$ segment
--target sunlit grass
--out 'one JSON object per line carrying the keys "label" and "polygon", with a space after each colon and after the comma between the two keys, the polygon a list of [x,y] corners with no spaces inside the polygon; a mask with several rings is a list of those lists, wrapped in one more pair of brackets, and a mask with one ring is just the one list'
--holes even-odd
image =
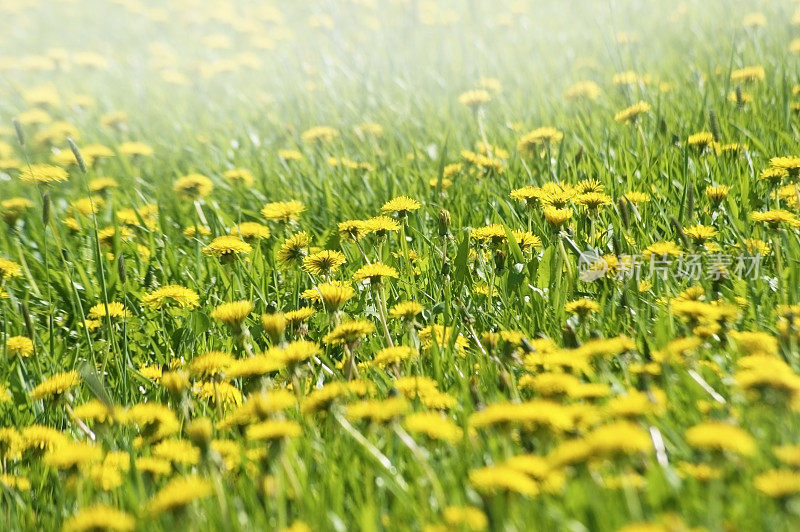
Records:
{"label": "sunlit grass", "polygon": [[46,2],[11,0],[0,6],[6,29],[0,36],[0,356],[0,493],[5,530],[281,529],[544,530],[694,529],[791,530],[797,528],[800,455],[798,444],[800,243],[797,60],[799,31],[792,2],[446,2],[356,2],[314,3],[102,1]]}

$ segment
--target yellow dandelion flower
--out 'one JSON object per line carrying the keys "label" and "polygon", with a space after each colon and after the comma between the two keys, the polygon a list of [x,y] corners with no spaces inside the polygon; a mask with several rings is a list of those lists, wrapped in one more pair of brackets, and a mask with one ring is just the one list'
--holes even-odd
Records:
{"label": "yellow dandelion flower", "polygon": [[355,126],[354,129],[355,133],[362,136],[371,135],[375,137],[379,137],[383,135],[384,127],[377,123],[371,122],[365,122]]}
{"label": "yellow dandelion flower", "polygon": [[542,400],[534,400],[522,403],[499,403],[491,404],[482,410],[474,413],[469,417],[470,425],[476,428],[486,428],[494,426],[510,424],[519,424],[532,427],[550,428],[557,431],[570,429],[573,425],[573,418],[564,407],[554,402]]}
{"label": "yellow dandelion flower", "polygon": [[298,437],[302,435],[302,427],[296,422],[288,420],[269,420],[251,425],[247,428],[246,436],[248,441],[256,441],[275,440]]}
{"label": "yellow dandelion flower", "polygon": [[229,182],[236,184],[240,184],[246,187],[251,187],[255,181],[253,174],[248,170],[240,168],[235,168],[224,172],[223,175]]}
{"label": "yellow dandelion flower", "polygon": [[409,433],[423,435],[433,440],[438,440],[453,443],[461,440],[463,436],[463,430],[452,421],[438,412],[419,412],[407,415],[403,421],[403,425]]}
{"label": "yellow dandelion flower", "polygon": [[468,341],[462,334],[458,333],[455,336],[455,340],[453,340],[454,330],[452,327],[448,327],[437,324],[431,324],[420,330],[419,337],[423,350],[428,350],[432,348],[435,342],[439,349],[443,349],[447,346],[449,346],[451,341],[454,341],[453,347],[457,352],[462,352],[468,347]]}
{"label": "yellow dandelion flower", "polygon": [[18,357],[27,358],[34,352],[34,345],[32,340],[24,336],[14,336],[6,338],[6,352],[9,357]]}
{"label": "yellow dandelion flower", "polygon": [[709,132],[704,131],[690,135],[687,140],[687,144],[691,146],[696,146],[701,148],[705,148],[712,145],[715,141],[713,134]]}
{"label": "yellow dandelion flower", "polygon": [[789,171],[785,168],[772,166],[767,168],[766,168],[759,173],[759,178],[772,184],[776,184],[789,176]]}
{"label": "yellow dandelion flower", "polygon": [[206,176],[199,174],[189,174],[178,179],[174,182],[173,187],[174,192],[179,196],[191,200],[197,200],[207,196],[213,191],[213,182]]}
{"label": "yellow dandelion flower", "polygon": [[339,132],[334,128],[327,126],[316,126],[304,131],[301,135],[301,140],[306,143],[315,143],[330,142],[335,138],[339,136]]}
{"label": "yellow dandelion flower", "polygon": [[614,119],[617,122],[635,122],[638,117],[650,111],[652,107],[647,103],[641,101],[622,110],[615,114]]}
{"label": "yellow dandelion flower", "polygon": [[278,261],[285,267],[300,264],[307,254],[307,250],[311,242],[311,238],[304,230],[291,236],[284,241],[277,254]]}
{"label": "yellow dandelion flower", "polygon": [[237,235],[246,240],[255,240],[268,238],[272,235],[268,226],[255,222],[242,222],[232,229],[230,233],[232,235]]}
{"label": "yellow dandelion flower", "polygon": [[292,161],[299,161],[303,159],[303,155],[300,151],[291,149],[279,149],[278,152],[278,157],[287,162]]}
{"label": "yellow dandelion flower", "polygon": [[361,381],[356,380],[348,382],[332,382],[325,384],[322,388],[316,389],[307,395],[303,400],[301,404],[301,412],[306,413],[311,413],[323,410],[337,399],[353,395],[360,396],[365,396],[374,387],[371,382]]}
{"label": "yellow dandelion flower", "polygon": [[752,212],[750,216],[753,221],[763,223],[773,228],[775,228],[783,224],[793,228],[800,226],[800,219],[792,212],[780,209],[775,209],[762,212]]}
{"label": "yellow dandelion flower", "polygon": [[286,367],[284,362],[273,357],[264,354],[233,361],[225,372],[225,378],[229,379],[246,378],[265,375],[276,372]]}
{"label": "yellow dandelion flower", "polygon": [[75,443],[71,442],[48,450],[42,461],[49,466],[59,469],[66,470],[82,468],[94,463],[100,462],[103,457],[103,451],[101,447],[91,444],[79,442]]}
{"label": "yellow dandelion flower", "polygon": [[172,466],[169,461],[153,457],[141,457],[136,460],[136,466],[137,470],[143,473],[146,473],[154,477],[166,476],[172,473]]}
{"label": "yellow dandelion flower", "polygon": [[162,440],[152,448],[152,455],[157,458],[167,460],[175,464],[189,465],[189,466],[198,464],[200,460],[200,449],[196,447],[188,441],[179,439]]}
{"label": "yellow dandelion flower", "polygon": [[299,201],[295,200],[288,201],[267,203],[260,211],[263,216],[268,220],[283,222],[288,222],[291,220],[297,220],[300,214],[306,210],[305,205]]}
{"label": "yellow dandelion flower", "polygon": [[17,430],[11,427],[0,427],[0,459],[17,459],[24,447],[23,438]]}
{"label": "yellow dandelion flower", "polygon": [[186,477],[178,477],[173,479],[157,493],[149,502],[146,507],[148,512],[152,514],[160,514],[170,510],[178,509],[187,505],[196,500],[208,497],[212,495],[212,487],[209,481],[196,476],[190,476]]}
{"label": "yellow dandelion flower", "polygon": [[180,423],[175,414],[168,406],[157,403],[139,403],[132,406],[120,416],[122,422],[138,426],[142,434],[155,441],[178,432],[180,428]]}
{"label": "yellow dandelion flower", "polygon": [[190,374],[204,378],[211,378],[216,377],[223,373],[234,361],[233,356],[229,353],[221,351],[209,351],[192,359],[188,366]]}
{"label": "yellow dandelion flower", "polygon": [[333,250],[324,250],[319,252],[311,254],[303,259],[303,269],[307,272],[316,275],[328,275],[336,271],[342,265],[347,261],[343,253]]}
{"label": "yellow dandelion flower", "polygon": [[684,478],[691,478],[700,482],[707,482],[721,477],[721,472],[719,469],[707,464],[694,464],[689,462],[679,461],[676,468],[678,475]]}
{"label": "yellow dandelion flower", "polygon": [[18,476],[7,474],[0,474],[0,484],[10,489],[15,489],[19,491],[29,491],[31,488],[31,484],[29,480],[25,477]]}
{"label": "yellow dandelion flower", "polygon": [[102,177],[93,179],[89,183],[89,188],[91,193],[105,194],[111,190],[119,187],[119,183],[115,179],[108,177]]}
{"label": "yellow dandelion flower", "polygon": [[517,144],[517,150],[521,153],[529,155],[536,155],[541,147],[545,147],[559,143],[565,135],[558,129],[548,126],[538,128],[527,133],[520,138]]}
{"label": "yellow dandelion flower", "polygon": [[338,232],[341,238],[345,239],[350,238],[348,239],[356,240],[368,232],[366,228],[366,222],[363,220],[349,220],[338,223]]}
{"label": "yellow dandelion flower", "polygon": [[779,460],[785,464],[793,466],[800,466],[800,445],[784,445],[782,446],[777,446],[773,448],[773,453]]}
{"label": "yellow dandelion flower", "polygon": [[421,203],[406,196],[399,196],[387,202],[381,207],[381,211],[385,213],[395,213],[402,217],[421,208]]}
{"label": "yellow dandelion flower", "polygon": [[668,256],[672,256],[676,257],[682,255],[683,252],[679,246],[671,241],[662,241],[651,244],[643,252],[643,256],[648,258],[651,256],[661,257]]}
{"label": "yellow dandelion flower", "polygon": [[255,305],[250,301],[242,300],[231,302],[223,303],[219,305],[211,312],[210,317],[232,326],[236,326],[242,323],[253,310]]}
{"label": "yellow dandelion flower", "polygon": [[112,421],[116,414],[116,408],[108,405],[97,399],[92,399],[87,402],[77,406],[74,408],[74,412],[77,417],[85,421],[94,421],[99,423],[103,423]]}
{"label": "yellow dandelion flower", "polygon": [[212,255],[221,258],[232,258],[241,255],[246,255],[252,252],[252,247],[240,238],[232,235],[226,235],[214,238],[208,246],[203,248],[204,255]]}
{"label": "yellow dandelion flower", "polygon": [[323,283],[303,292],[301,296],[306,299],[321,302],[325,309],[330,312],[334,312],[340,308],[348,301],[355,296],[355,290],[349,285],[334,281],[330,283]]}
{"label": "yellow dandelion flower", "polygon": [[743,68],[733,70],[730,75],[731,81],[735,83],[745,83],[765,80],[765,69],[761,66],[748,66]]}
{"label": "yellow dandelion flower", "polygon": [[199,305],[199,296],[194,290],[178,285],[166,285],[149,293],[142,297],[142,304],[153,309],[159,309],[167,307],[172,307],[193,309]]}
{"label": "yellow dandelion flower", "polygon": [[701,243],[713,238],[718,235],[717,229],[711,226],[707,226],[699,224],[691,227],[685,228],[683,230],[686,235],[696,242]]}
{"label": "yellow dandelion flower", "polygon": [[411,301],[406,301],[398,303],[392,307],[389,313],[392,318],[410,321],[423,312],[424,308],[421,304]]}
{"label": "yellow dandelion flower", "polygon": [[476,240],[489,242],[495,245],[499,245],[507,240],[507,235],[504,226],[500,224],[491,224],[484,227],[473,229],[470,234],[472,238]]}
{"label": "yellow dandelion flower", "polygon": [[590,211],[596,211],[601,207],[612,204],[612,200],[610,196],[600,192],[586,192],[588,193],[579,194],[575,199],[575,203],[582,205]]}
{"label": "yellow dandelion flower", "polygon": [[32,164],[24,169],[20,175],[20,181],[27,184],[44,185],[66,181],[68,177],[67,171],[60,167],[46,164]]}
{"label": "yellow dandelion flower", "polygon": [[519,471],[506,466],[490,466],[479,469],[473,470],[469,472],[469,483],[478,491],[485,494],[492,495],[501,492],[513,492],[528,496],[536,496],[539,492],[539,488],[536,482],[527,475]]}
{"label": "yellow dandelion flower", "polygon": [[634,204],[645,203],[650,202],[651,198],[650,194],[636,191],[633,191],[625,194],[624,198],[630,202]]}
{"label": "yellow dandelion flower", "polygon": [[413,348],[405,346],[395,346],[382,349],[375,354],[372,363],[377,367],[382,368],[391,364],[396,364],[408,359],[418,356],[418,352]]}
{"label": "yellow dandelion flower", "polygon": [[88,312],[87,317],[95,319],[101,319],[107,316],[113,319],[116,318],[124,318],[130,315],[129,311],[125,307],[123,303],[117,302],[109,302],[106,307],[105,303],[100,303],[91,307]]}
{"label": "yellow dandelion flower", "polygon": [[134,530],[136,523],[135,519],[129,514],[107,505],[103,504],[98,504],[84,508],[70,518],[64,523],[63,532],[88,532],[101,530],[123,532]]}
{"label": "yellow dandelion flower", "polygon": [[596,313],[600,311],[600,305],[596,301],[584,298],[565,303],[565,309],[568,313],[575,314],[582,317],[586,317],[590,314]]}
{"label": "yellow dandelion flower", "polygon": [[292,326],[296,326],[301,323],[306,321],[314,315],[316,311],[311,307],[302,307],[292,311],[285,312],[284,316],[288,324]]}
{"label": "yellow dandelion flower", "polygon": [[1,201],[0,202],[0,215],[6,223],[12,226],[24,212],[33,208],[33,203],[28,199],[20,197],[16,197]]}
{"label": "yellow dandelion flower", "polygon": [[355,420],[367,419],[376,423],[382,423],[401,416],[410,408],[410,405],[404,397],[393,397],[388,399],[376,400],[365,400],[348,404],[346,410],[346,415],[348,419]]}
{"label": "yellow dandelion flower", "polygon": [[600,96],[601,90],[597,83],[590,81],[579,81],[569,87],[564,93],[564,97],[569,100],[578,100],[582,99],[595,100]]}
{"label": "yellow dandelion flower", "polygon": [[786,469],[773,469],[756,476],[753,482],[757,490],[770,497],[775,498],[785,498],[800,493],[800,473],[794,470]]}
{"label": "yellow dandelion flower", "polygon": [[797,176],[800,171],[800,157],[796,156],[785,156],[781,157],[774,157],[770,159],[770,166],[775,169],[787,171],[785,172],[792,176]]}
{"label": "yellow dandelion flower", "polygon": [[745,456],[752,456],[756,450],[755,441],[751,435],[739,427],[721,422],[708,421],[694,426],[688,429],[685,435],[687,443],[693,447],[699,449],[715,451],[727,451]]}
{"label": "yellow dandelion flower", "polygon": [[375,262],[364,266],[358,269],[353,276],[354,281],[359,282],[363,282],[367,281],[372,285],[380,285],[385,278],[398,278],[399,276],[396,269],[392,267],[379,262]]}
{"label": "yellow dandelion flower", "polygon": [[491,95],[488,91],[481,89],[477,89],[464,92],[458,98],[459,103],[465,106],[475,108],[488,103],[491,99]]}
{"label": "yellow dandelion flower", "polygon": [[543,211],[544,216],[548,223],[556,227],[561,226],[568,222],[574,212],[568,208],[559,208],[551,206],[546,206]]}
{"label": "yellow dandelion flower", "polygon": [[76,371],[57,373],[48,378],[32,389],[29,394],[32,400],[37,400],[50,397],[57,397],[72,388],[78,385],[81,381],[80,377]]}
{"label": "yellow dandelion flower", "polygon": [[266,355],[286,365],[298,364],[307,360],[317,355],[321,352],[321,348],[314,342],[303,340],[298,340],[290,343],[284,347],[271,349]]}
{"label": "yellow dandelion flower", "polygon": [[208,236],[211,234],[211,230],[206,226],[191,226],[185,228],[182,232],[183,236],[187,238],[193,238],[197,236]]}
{"label": "yellow dandelion flower", "polygon": [[22,267],[14,261],[0,257],[0,281],[22,276]]}
{"label": "yellow dandelion flower", "polygon": [[31,425],[21,429],[20,433],[22,440],[21,449],[31,449],[35,451],[48,451],[68,444],[69,441],[66,435],[55,429],[41,425]]}
{"label": "yellow dandelion flower", "polygon": [[374,234],[380,237],[386,236],[389,232],[395,232],[399,231],[401,227],[398,222],[386,216],[377,216],[361,222],[361,229],[363,234]]}
{"label": "yellow dandelion flower", "polygon": [[716,186],[710,186],[706,187],[705,191],[706,195],[711,201],[715,203],[719,203],[723,201],[727,196],[730,190],[730,187],[725,185],[718,185]]}
{"label": "yellow dandelion flower", "polygon": [[226,382],[204,382],[194,385],[193,393],[201,399],[209,400],[216,404],[229,405],[240,405],[243,399],[241,391],[234,386]]}
{"label": "yellow dandelion flower", "polygon": [[263,328],[271,338],[275,341],[277,340],[286,328],[287,322],[285,315],[281,312],[277,312],[270,314],[262,314],[260,322]]}
{"label": "yellow dandelion flower", "polygon": [[375,325],[371,322],[363,320],[352,320],[345,321],[336,326],[333,330],[324,336],[322,340],[325,344],[335,345],[346,344],[352,344],[375,331]]}
{"label": "yellow dandelion flower", "polygon": [[471,506],[449,506],[444,509],[443,514],[444,520],[446,524],[459,530],[467,530],[473,532],[479,532],[487,529],[489,525],[488,517],[478,508]]}

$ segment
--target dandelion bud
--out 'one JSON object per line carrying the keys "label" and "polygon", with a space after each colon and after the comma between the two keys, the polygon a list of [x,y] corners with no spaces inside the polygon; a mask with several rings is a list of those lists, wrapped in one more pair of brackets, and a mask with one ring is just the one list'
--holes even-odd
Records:
{"label": "dandelion bud", "polygon": [[49,224],[51,211],[51,205],[50,198],[48,193],[44,193],[42,197],[42,219],[43,225],[47,226]]}
{"label": "dandelion bud", "polygon": [[20,146],[25,146],[25,138],[24,131],[20,122],[17,118],[13,118],[12,121],[15,132]]}
{"label": "dandelion bud", "polygon": [[181,371],[167,371],[162,374],[161,383],[170,393],[176,396],[180,395],[182,392],[190,387],[190,383],[187,374]]}
{"label": "dandelion bud", "polygon": [[448,277],[450,274],[451,269],[451,265],[449,261],[445,261],[442,266],[441,273],[442,277]]}
{"label": "dandelion bud", "polygon": [[690,186],[687,192],[687,207],[685,212],[689,214],[687,215],[691,218],[692,214],[694,211],[695,198],[694,197],[694,188]]}
{"label": "dandelion bud", "polygon": [[261,323],[264,330],[270,337],[274,343],[277,343],[280,339],[287,325],[287,321],[284,314],[281,312],[274,312],[267,314],[263,314],[261,318]]}
{"label": "dandelion bud", "polygon": [[68,137],[67,141],[74,156],[82,172],[87,173],[87,166],[85,161],[77,145],[73,139]]}
{"label": "dandelion bud", "polygon": [[505,251],[499,249],[495,251],[494,257],[495,267],[497,272],[501,272],[505,269],[505,265],[507,256]]}
{"label": "dandelion bud", "polygon": [[438,228],[439,236],[444,237],[450,234],[451,216],[450,212],[445,209],[441,209],[438,214]]}

